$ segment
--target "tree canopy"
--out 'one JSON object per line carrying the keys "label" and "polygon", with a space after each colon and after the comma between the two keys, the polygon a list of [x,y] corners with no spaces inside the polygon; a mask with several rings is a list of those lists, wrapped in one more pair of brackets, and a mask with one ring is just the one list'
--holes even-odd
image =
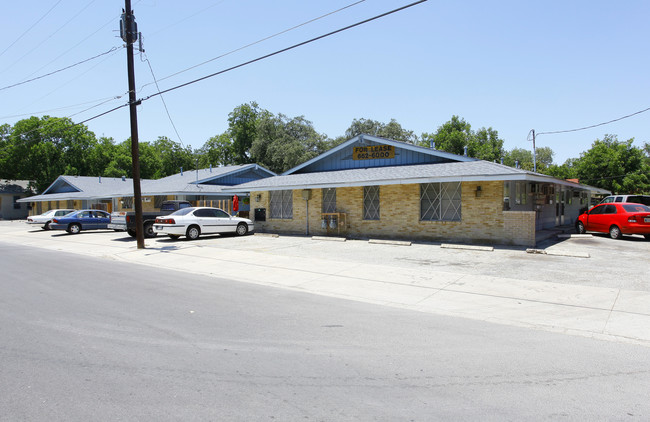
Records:
{"label": "tree canopy", "polygon": [[[304,116],[290,117],[280,113],[276,115],[262,108],[254,101],[236,106],[227,118],[228,126],[226,131],[211,137],[199,148],[194,150],[162,135],[152,142],[139,141],[139,152],[141,177],[155,179],[178,173],[182,167],[187,170],[201,167],[257,163],[277,173],[281,173],[311,159],[346,140],[363,133],[427,147],[432,143],[437,150],[463,155],[466,146],[469,156],[514,166],[517,161],[522,169],[533,170],[533,155],[530,149],[515,148],[507,152],[497,131],[491,127],[473,130],[469,122],[456,115],[438,127],[436,131],[418,136],[393,119],[387,123],[365,118],[354,118],[343,136],[332,138],[318,132]],[[43,116],[20,120],[13,125],[0,124],[0,178],[32,180],[34,189],[41,191],[51,184],[59,175],[77,175],[113,177],[132,176],[130,139],[117,143],[110,137],[97,138],[86,126],[72,122],[69,118]],[[618,193],[650,192],[650,143],[645,143],[641,148],[633,146],[633,139],[618,141],[615,135],[607,135],[594,141],[590,149],[560,165],[553,164],[553,152],[548,146],[536,149],[537,171],[564,179],[571,178]]]}

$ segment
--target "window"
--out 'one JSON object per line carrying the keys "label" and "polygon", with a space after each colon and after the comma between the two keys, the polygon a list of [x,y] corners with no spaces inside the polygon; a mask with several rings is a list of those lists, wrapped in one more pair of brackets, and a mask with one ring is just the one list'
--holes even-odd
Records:
{"label": "window", "polygon": [[336,212],[336,188],[322,188],[322,213],[331,213]]}
{"label": "window", "polygon": [[609,204],[605,206],[604,214],[615,214],[617,213],[616,206],[612,205],[613,204]]}
{"label": "window", "polygon": [[280,191],[270,191],[270,218],[283,219],[292,219],[293,215],[293,209],[292,205],[293,201],[293,190],[284,190]]}
{"label": "window", "polygon": [[515,196],[515,200],[517,205],[526,205],[527,201],[526,184],[526,182],[515,182],[515,189],[516,191]]}
{"label": "window", "polygon": [[590,211],[589,212],[590,215],[604,214],[605,206],[606,205],[602,205],[594,208]]}
{"label": "window", "polygon": [[506,211],[510,210],[510,195],[511,197],[510,188],[510,182],[505,180],[504,184],[503,203],[503,210]]}
{"label": "window", "polygon": [[380,220],[380,200],[379,202],[380,186],[365,186],[363,192],[363,220]]}
{"label": "window", "polygon": [[421,205],[420,219],[428,221],[461,221],[461,182],[448,182],[446,183],[435,183],[421,184],[421,189],[420,207]]}

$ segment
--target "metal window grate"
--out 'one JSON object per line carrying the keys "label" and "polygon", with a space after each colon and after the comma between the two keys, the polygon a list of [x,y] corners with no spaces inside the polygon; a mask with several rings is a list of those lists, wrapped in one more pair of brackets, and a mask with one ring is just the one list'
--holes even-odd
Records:
{"label": "metal window grate", "polygon": [[284,190],[282,191],[270,191],[270,218],[283,219],[292,219],[293,215],[293,190]]}
{"label": "metal window grate", "polygon": [[322,213],[331,213],[336,212],[336,188],[322,188]]}
{"label": "metal window grate", "polygon": [[380,220],[380,191],[379,186],[365,186],[363,193],[363,220]]}
{"label": "metal window grate", "polygon": [[449,182],[447,183],[435,183],[421,184],[420,213],[420,219],[428,221],[461,221],[461,182]]}

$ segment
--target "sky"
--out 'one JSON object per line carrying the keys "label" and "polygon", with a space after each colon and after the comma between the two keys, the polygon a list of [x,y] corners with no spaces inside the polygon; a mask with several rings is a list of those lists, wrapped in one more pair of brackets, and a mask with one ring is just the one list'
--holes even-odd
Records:
{"label": "sky", "polygon": [[[196,149],[228,128],[228,116],[237,106],[254,101],[263,109],[290,117],[305,116],[318,132],[333,138],[343,135],[354,119],[371,119],[386,123],[393,119],[416,134],[432,133],[457,114],[476,130],[484,126],[497,130],[506,150],[516,148],[533,149],[529,131],[536,130],[536,147],[551,147],[556,164],[578,157],[606,134],[616,135],[621,141],[633,138],[638,147],[649,141],[649,110],[596,128],[556,134],[543,133],[577,129],[615,120],[650,108],[650,57],[648,53],[650,1],[613,1],[428,1],[288,51],[158,95],[159,90],[168,90],[412,3],[414,0],[190,0],[183,2],[167,0],[131,0],[145,52],[135,56],[136,97],[143,100],[138,109],[139,141],[152,142],[162,135]],[[68,117],[78,123],[128,103],[127,54],[118,32],[123,0],[35,0],[4,4],[0,22],[0,124],[11,124],[31,116]],[[121,143],[131,135],[128,106],[83,123],[99,137],[104,136]]]}

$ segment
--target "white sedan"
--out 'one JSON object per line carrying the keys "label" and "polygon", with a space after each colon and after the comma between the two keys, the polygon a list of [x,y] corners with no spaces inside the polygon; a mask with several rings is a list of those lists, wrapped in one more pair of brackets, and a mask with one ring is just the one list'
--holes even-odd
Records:
{"label": "white sedan", "polygon": [[42,214],[28,217],[27,220],[27,224],[34,224],[43,226],[43,230],[49,230],[52,219],[56,217],[61,217],[76,210],[74,209],[52,209]]}
{"label": "white sedan", "polygon": [[179,210],[166,216],[156,217],[153,228],[154,232],[166,235],[173,239],[177,239],[181,236],[186,236],[189,240],[194,240],[203,234],[212,234],[235,233],[242,236],[255,229],[252,221],[248,219],[232,216],[220,209],[209,207],[191,207]]}

